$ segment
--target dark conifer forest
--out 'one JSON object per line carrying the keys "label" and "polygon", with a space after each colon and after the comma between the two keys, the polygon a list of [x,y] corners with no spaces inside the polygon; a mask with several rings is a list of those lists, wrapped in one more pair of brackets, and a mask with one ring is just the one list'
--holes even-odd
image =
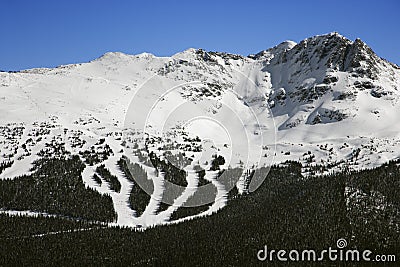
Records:
{"label": "dark conifer forest", "polygon": [[[259,264],[256,253],[266,245],[273,249],[310,249],[321,250],[335,246],[338,238],[346,238],[349,248],[368,249],[374,253],[399,255],[400,245],[399,224],[400,196],[398,192],[400,177],[398,162],[391,162],[375,169],[356,172],[345,172],[326,176],[302,177],[300,164],[293,162],[273,167],[262,185],[253,193],[240,195],[236,193],[231,196],[227,206],[215,214],[178,224],[159,226],[141,231],[131,229],[105,226],[104,222],[112,221],[115,217],[110,199],[83,187],[80,176],[82,162],[76,157],[69,160],[51,160],[41,163],[33,174],[11,181],[0,181],[0,209],[32,209],[44,212],[66,214],[64,217],[49,218],[40,216],[36,218],[0,216],[0,266],[75,266],[90,265],[105,266],[251,266]],[[137,192],[141,196],[139,201],[131,201],[131,205],[142,212],[147,199],[142,191]],[[192,212],[179,210],[174,217],[179,218]],[[281,262],[263,262],[269,265],[287,266]],[[333,266],[328,262],[320,262],[314,266]],[[120,167],[125,170],[129,166],[120,161]],[[303,266],[312,266],[312,262],[304,262]],[[349,266],[362,266],[355,263],[348,263]],[[145,171],[137,169],[144,177]]]}

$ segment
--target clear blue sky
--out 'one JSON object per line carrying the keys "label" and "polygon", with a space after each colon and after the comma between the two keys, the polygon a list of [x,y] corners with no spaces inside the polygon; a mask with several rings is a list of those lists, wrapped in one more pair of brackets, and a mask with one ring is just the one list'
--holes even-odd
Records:
{"label": "clear blue sky", "polygon": [[187,1],[127,1],[83,0],[79,1],[21,0],[1,0],[0,11],[0,70],[17,70],[36,67],[52,67],[63,64],[85,62],[96,58],[109,51],[119,51],[131,54],[149,52],[159,56],[168,56],[190,47],[248,55],[273,46],[285,40],[299,41],[310,36],[336,31],[352,40],[359,37],[369,45],[378,55],[400,65],[400,0],[360,1],[343,0],[321,1],[290,0],[258,1]]}

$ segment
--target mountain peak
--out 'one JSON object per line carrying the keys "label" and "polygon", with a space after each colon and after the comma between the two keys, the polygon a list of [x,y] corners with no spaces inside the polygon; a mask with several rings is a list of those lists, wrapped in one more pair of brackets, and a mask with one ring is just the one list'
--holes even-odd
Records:
{"label": "mountain peak", "polygon": [[276,54],[283,52],[284,52],[291,49],[295,46],[297,45],[297,43],[293,41],[287,40],[283,42],[265,51],[267,51]]}
{"label": "mountain peak", "polygon": [[372,54],[376,56],[375,52],[363,41],[359,38],[356,38],[353,44],[356,49],[361,52],[365,52],[371,54],[372,56]]}
{"label": "mountain peak", "polygon": [[332,36],[342,38],[347,38],[345,37],[336,31],[334,31],[326,34],[320,35],[323,36]]}
{"label": "mountain peak", "polygon": [[127,54],[120,52],[107,52],[105,53],[97,59],[105,59],[110,58],[121,57],[128,56]]}
{"label": "mountain peak", "polygon": [[276,46],[274,47],[277,48],[287,50],[288,50],[294,47],[297,43],[293,41],[289,40],[287,40],[283,42]]}
{"label": "mountain peak", "polygon": [[153,58],[155,57],[153,54],[145,52],[139,54],[133,55],[128,54],[121,52],[107,52],[93,61],[107,61],[114,62],[122,60],[127,60],[135,58],[141,58],[146,59]]}
{"label": "mountain peak", "polygon": [[263,50],[256,54],[252,54],[248,56],[249,58],[256,59],[267,58],[271,56],[275,56],[287,51],[291,49],[298,44],[293,41],[287,40],[273,47],[266,50]]}
{"label": "mountain peak", "polygon": [[361,77],[367,77],[373,79],[378,79],[378,66],[382,59],[376,55],[374,51],[365,43],[358,37],[352,44],[347,47],[345,55],[345,59],[343,67],[343,70],[352,72]]}
{"label": "mountain peak", "polygon": [[302,46],[315,45],[319,45],[319,46],[323,45],[332,44],[338,44],[351,43],[351,41],[347,38],[341,35],[337,32],[333,32],[329,33],[320,35],[316,35],[312,37],[307,38],[298,43],[304,45]]}
{"label": "mountain peak", "polygon": [[181,52],[179,52],[173,55],[172,58],[186,59],[193,58],[193,57],[196,53],[199,50],[195,48],[189,48]]}

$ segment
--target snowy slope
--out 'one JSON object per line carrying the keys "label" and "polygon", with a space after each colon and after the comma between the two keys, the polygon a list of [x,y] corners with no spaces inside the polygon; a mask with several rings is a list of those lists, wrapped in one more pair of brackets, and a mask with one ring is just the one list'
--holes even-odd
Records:
{"label": "snowy slope", "polygon": [[[396,158],[400,155],[393,149],[398,145],[399,131],[396,121],[396,117],[399,112],[399,98],[400,74],[399,67],[380,58],[364,43],[358,39],[353,42],[336,33],[306,39],[289,49],[280,50],[271,58],[268,52],[259,54],[258,58],[264,59],[266,63],[265,70],[271,74],[271,91],[270,101],[275,118],[278,123],[279,135],[278,144],[282,145],[277,151],[291,151],[292,144],[296,147],[303,144],[301,151],[293,153],[288,157],[277,157],[282,160],[286,158],[298,159],[303,150],[311,151],[317,163],[346,161],[354,168],[362,168],[380,165],[389,159]],[[361,150],[356,159],[352,155],[359,149]],[[317,148],[323,145],[324,149]]]}
{"label": "snowy slope", "polygon": [[[239,167],[248,170],[290,160],[302,161],[304,173],[337,171],[346,166],[355,169],[374,167],[400,156],[400,125],[395,121],[400,111],[400,67],[380,58],[361,40],[350,41],[336,32],[306,39],[297,44],[289,40],[255,55],[245,56],[191,49],[169,57],[157,57],[151,54],[129,55],[121,53],[108,53],[97,59],[87,63],[62,66],[52,69],[34,69],[13,73],[0,72],[0,163],[5,166],[0,173],[0,179],[13,178],[31,172],[32,162],[45,155],[78,154],[84,161],[86,153],[94,146],[96,153],[111,151],[110,155],[87,167],[81,175],[85,184],[103,194],[110,194],[119,219],[114,223],[121,225],[150,225],[169,222],[169,218],[176,208],[183,205],[196,191],[198,182],[190,173],[197,167],[206,169],[210,187],[216,188],[218,201],[213,199],[208,202],[213,204],[202,215],[209,214],[226,205],[226,193],[230,190],[213,178],[213,172],[210,168],[213,155],[222,155],[226,161],[220,168]],[[141,160],[138,154],[148,155],[152,152],[161,159],[165,159],[189,173],[187,180],[190,185],[179,198],[174,199],[170,209],[157,214],[160,199],[166,190],[162,170]],[[140,217],[128,205],[129,192],[135,185],[122,174],[116,163],[124,156],[144,168],[155,189],[146,211]],[[106,182],[98,186],[93,179],[96,167],[103,163],[121,182],[121,192],[114,192]],[[191,160],[187,164],[173,163],[173,156],[183,152]],[[239,192],[244,190],[242,180],[238,185]]]}

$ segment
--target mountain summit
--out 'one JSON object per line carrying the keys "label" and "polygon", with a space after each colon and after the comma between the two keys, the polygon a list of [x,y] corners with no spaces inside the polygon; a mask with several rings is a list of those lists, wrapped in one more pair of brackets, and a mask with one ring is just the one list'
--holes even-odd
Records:
{"label": "mountain summit", "polygon": [[[76,156],[84,162],[82,177],[86,186],[101,193],[111,195],[120,225],[151,225],[165,222],[169,217],[168,212],[157,214],[159,202],[149,207],[144,216],[138,217],[127,205],[132,182],[124,176],[118,168],[122,158],[127,158],[136,164],[138,173],[146,172],[154,182],[154,194],[162,192],[162,186],[157,187],[160,173],[169,168],[159,163],[169,156],[177,157],[181,167],[207,170],[205,179],[216,187],[218,199],[210,208],[209,213],[225,205],[223,187],[210,173],[233,167],[242,167],[246,159],[255,167],[257,156],[280,164],[289,160],[301,162],[303,173],[330,172],[346,168],[357,169],[375,167],[399,157],[400,131],[397,116],[400,112],[400,70],[398,66],[379,57],[360,39],[352,41],[334,32],[305,39],[297,44],[291,41],[286,41],[272,48],[247,56],[191,48],[170,57],[159,57],[146,53],[135,55],[113,52],[87,63],[62,66],[52,69],[35,69],[9,73],[0,71],[0,179],[13,179],[32,172],[33,163],[43,158]],[[138,136],[126,136],[126,129],[146,119],[150,122],[146,126],[154,135],[149,135],[144,148],[135,144]],[[245,147],[250,141],[259,139],[268,130],[273,133],[270,139],[264,139],[261,146]],[[187,116],[200,114],[214,117],[214,121],[194,122]],[[159,137],[156,132],[166,125],[170,125],[171,135]],[[127,124],[126,117],[134,101],[135,120]],[[248,171],[237,185],[239,191],[245,190]],[[144,159],[145,155],[158,164],[155,172]],[[178,105],[190,104],[190,108],[180,112]],[[178,114],[174,120],[167,116],[175,109]],[[213,122],[218,120],[230,126],[224,128]],[[230,144],[229,139],[243,140],[239,144]],[[255,120],[250,111],[254,111],[259,118]],[[260,155],[253,152],[261,148]],[[174,154],[178,149],[185,153]],[[233,120],[239,114],[241,120]]]}

